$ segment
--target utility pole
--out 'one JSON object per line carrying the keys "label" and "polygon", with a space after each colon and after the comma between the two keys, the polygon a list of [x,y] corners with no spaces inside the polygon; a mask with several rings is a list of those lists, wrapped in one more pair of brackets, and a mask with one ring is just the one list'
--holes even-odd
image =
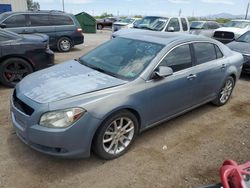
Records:
{"label": "utility pole", "polygon": [[64,2],[64,0],[62,0],[63,9],[63,13],[65,11]]}
{"label": "utility pole", "polygon": [[248,16],[248,14],[250,3],[248,3],[246,13],[245,20],[247,20]]}

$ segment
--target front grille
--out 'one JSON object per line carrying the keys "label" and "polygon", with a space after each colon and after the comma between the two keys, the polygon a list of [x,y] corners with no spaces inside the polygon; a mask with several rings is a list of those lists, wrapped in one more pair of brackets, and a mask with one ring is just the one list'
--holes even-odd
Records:
{"label": "front grille", "polygon": [[250,62],[250,56],[244,55],[243,54],[244,59],[244,63]]}
{"label": "front grille", "polygon": [[16,108],[22,112],[30,116],[33,114],[34,110],[34,109],[29,106],[19,99],[16,95],[16,89],[13,93],[13,103]]}
{"label": "front grille", "polygon": [[214,36],[215,38],[224,39],[234,40],[235,35],[233,35],[235,34],[231,32],[217,31],[214,33]]}

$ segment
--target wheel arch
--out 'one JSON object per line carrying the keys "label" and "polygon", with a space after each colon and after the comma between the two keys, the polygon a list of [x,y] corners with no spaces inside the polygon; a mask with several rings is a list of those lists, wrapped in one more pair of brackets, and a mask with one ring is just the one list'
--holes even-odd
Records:
{"label": "wheel arch", "polygon": [[141,127],[141,122],[142,122],[140,113],[139,112],[139,111],[132,107],[128,106],[123,106],[125,107],[122,107],[114,109],[105,115],[103,119],[102,119],[100,123],[97,127],[93,135],[91,143],[91,148],[92,150],[93,143],[96,136],[96,134],[104,122],[106,120],[113,115],[120,112],[126,110],[124,111],[128,111],[134,115],[135,115],[136,118],[138,122],[138,133],[140,133]]}

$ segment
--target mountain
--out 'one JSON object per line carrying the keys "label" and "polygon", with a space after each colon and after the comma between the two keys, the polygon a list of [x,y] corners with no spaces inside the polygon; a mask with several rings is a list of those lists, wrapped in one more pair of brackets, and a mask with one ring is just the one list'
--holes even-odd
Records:
{"label": "mountain", "polygon": [[[205,18],[210,19],[224,18],[229,19],[245,19],[245,15],[235,15],[228,13],[220,13],[218,14],[217,14],[205,16]],[[250,16],[249,14],[248,18],[250,18]],[[250,15],[250,11],[249,13]]]}

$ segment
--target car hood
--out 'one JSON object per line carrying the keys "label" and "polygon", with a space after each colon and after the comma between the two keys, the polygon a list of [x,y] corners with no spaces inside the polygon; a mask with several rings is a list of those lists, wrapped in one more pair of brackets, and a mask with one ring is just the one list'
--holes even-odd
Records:
{"label": "car hood", "polygon": [[228,27],[222,27],[215,30],[216,31],[232,32],[235,33],[237,35],[241,35],[245,33],[248,29],[246,28],[242,28]]}
{"label": "car hood", "polygon": [[40,103],[47,103],[56,101],[72,97],[79,95],[109,88],[117,86],[128,82],[105,74],[92,69],[81,64],[73,60],[36,72],[25,77],[17,86],[17,92],[22,94],[34,101]]}
{"label": "car hood", "polygon": [[250,54],[250,43],[240,42],[234,41],[226,45],[231,49],[231,50],[236,51],[243,54]]}
{"label": "car hood", "polygon": [[24,40],[29,41],[41,42],[45,42],[49,40],[49,37],[47,35],[43,34],[38,34],[38,33],[36,34],[24,34],[20,36],[22,36]]}

